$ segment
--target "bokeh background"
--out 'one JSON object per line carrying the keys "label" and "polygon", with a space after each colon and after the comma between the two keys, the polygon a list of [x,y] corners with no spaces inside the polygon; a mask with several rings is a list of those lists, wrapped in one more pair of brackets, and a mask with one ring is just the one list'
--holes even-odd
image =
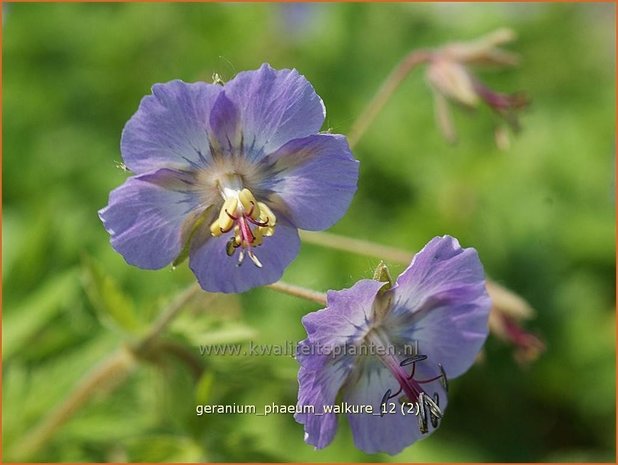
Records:
{"label": "bokeh background", "polygon": [[[42,461],[615,461],[615,10],[610,4],[3,4],[3,365],[2,408],[4,460],[23,458]],[[434,122],[432,95],[420,70],[413,72],[354,150],[361,163],[360,189],[348,213],[331,231],[415,251],[436,235],[448,233],[477,248],[490,276],[527,299],[538,314],[526,327],[544,338],[548,349],[537,361],[522,368],[513,358],[513,348],[490,336],[482,361],[460,379],[452,381],[449,408],[439,432],[394,456],[365,454],[355,449],[345,418],[333,443],[320,452],[303,443],[303,428],[288,415],[196,417],[195,404],[295,404],[297,363],[290,357],[199,357],[199,344],[247,342],[282,344],[304,338],[300,318],[317,305],[265,289],[191,305],[164,336],[170,348],[139,362],[128,377],[81,408],[36,451],[22,441],[99,360],[145,331],[165,303],[194,279],[186,266],[154,272],[130,267],[111,248],[96,211],[106,204],[108,193],[128,176],[118,167],[120,131],[152,84],[178,78],[188,81],[209,80],[215,72],[225,79],[266,62],[277,68],[295,67],[311,81],[327,106],[326,127],[344,135],[391,68],[411,49],[475,38],[504,25],[517,31],[520,40],[509,48],[522,55],[521,68],[478,74],[496,90],[528,92],[534,102],[522,117],[523,129],[506,152],[498,150],[493,141],[494,115],[487,109],[453,112],[460,139],[457,145],[446,144]],[[378,260],[305,244],[283,279],[318,290],[344,288],[370,275]],[[404,266],[392,264],[396,275]]]}

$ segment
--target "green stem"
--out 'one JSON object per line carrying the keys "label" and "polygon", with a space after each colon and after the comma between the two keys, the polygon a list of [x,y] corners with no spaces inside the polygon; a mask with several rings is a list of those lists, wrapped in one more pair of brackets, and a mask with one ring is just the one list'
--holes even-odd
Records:
{"label": "green stem", "polygon": [[303,242],[365,256],[403,264],[409,264],[413,255],[411,252],[391,247],[360,239],[350,238],[327,232],[300,231],[300,235]]}
{"label": "green stem", "polygon": [[326,294],[298,286],[290,284],[280,281],[279,281],[267,286],[265,286],[278,292],[279,292],[308,300],[326,306]]}
{"label": "green stem", "polygon": [[399,62],[384,81],[376,94],[353,124],[348,135],[348,140],[351,148],[355,146],[378,115],[385,105],[407,76],[416,66],[427,61],[431,55],[430,51],[422,50],[418,50],[410,53]]}

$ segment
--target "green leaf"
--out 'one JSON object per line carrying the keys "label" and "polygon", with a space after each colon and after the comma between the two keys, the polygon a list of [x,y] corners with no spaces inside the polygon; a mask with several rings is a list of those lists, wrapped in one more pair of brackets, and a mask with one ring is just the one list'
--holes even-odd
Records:
{"label": "green leaf", "polygon": [[84,288],[89,299],[95,309],[102,324],[114,330],[118,330],[122,332],[137,333],[142,325],[136,315],[134,303],[132,299],[124,293],[115,280],[108,274],[103,269],[92,257],[84,257],[83,276]]}
{"label": "green leaf", "polygon": [[76,298],[79,285],[77,269],[70,269],[49,281],[19,305],[5,314],[3,328],[3,359],[7,359],[20,350],[22,346],[53,318],[70,302]]}
{"label": "green leaf", "polygon": [[212,393],[215,382],[215,377],[214,373],[210,371],[206,371],[202,375],[195,388],[195,398],[197,404],[204,404],[208,403]]}
{"label": "green leaf", "polygon": [[125,442],[126,446],[126,451],[130,461],[135,462],[202,462],[204,458],[201,447],[190,439],[182,436],[162,435],[148,435],[129,439]]}
{"label": "green leaf", "polygon": [[187,319],[180,319],[173,323],[172,329],[174,333],[184,336],[190,344],[197,346],[204,345],[229,344],[244,342],[256,337],[257,333],[254,329],[240,322],[234,322],[224,323],[213,327],[212,322],[198,320],[192,323]]}

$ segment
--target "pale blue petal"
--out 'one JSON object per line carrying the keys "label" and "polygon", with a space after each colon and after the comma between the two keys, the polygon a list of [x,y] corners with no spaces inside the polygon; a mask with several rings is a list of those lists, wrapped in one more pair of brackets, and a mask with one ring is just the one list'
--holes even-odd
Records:
{"label": "pale blue petal", "polygon": [[190,229],[192,220],[199,209],[199,199],[193,190],[193,179],[189,174],[167,169],[161,169],[154,172],[128,178],[125,183],[111,192],[108,206],[99,211],[99,215],[111,237],[112,247],[123,256],[128,263],[146,269],[159,269],[172,262],[180,252],[186,234]]}
{"label": "pale blue petal", "polygon": [[232,232],[215,238],[211,238],[193,248],[190,252],[190,267],[196,276],[202,288],[208,292],[240,293],[255,287],[270,284],[280,279],[285,269],[298,253],[300,245],[300,241],[297,229],[282,218],[279,218],[273,237],[265,237],[262,246],[252,248],[263,266],[259,268],[254,265],[247,255],[241,265],[237,265],[240,249],[236,250],[235,255],[230,257],[226,252],[226,244],[232,235]]}
{"label": "pale blue petal", "polygon": [[126,124],[122,134],[121,149],[124,162],[131,171],[138,174],[165,167],[186,169],[204,167],[212,161],[208,135],[210,112],[216,98],[222,90],[221,86],[200,82],[189,84],[179,80],[152,86],[152,94],[143,98],[137,111]]}
{"label": "pale blue petal", "polygon": [[[301,365],[298,376],[299,388],[297,405],[301,408],[308,406],[313,406],[313,413],[298,412],[295,416],[295,420],[304,425],[305,435],[305,442],[319,448],[325,447],[333,440],[337,427],[337,415],[333,413],[326,413],[323,406],[331,406],[335,404],[338,392],[352,370],[354,361],[353,357],[341,356],[337,357],[321,354],[320,346],[305,340],[299,344],[297,359]],[[303,356],[303,350],[308,351]]]}
{"label": "pale blue petal", "polygon": [[[397,454],[405,448],[418,440],[426,437],[435,430],[428,420],[428,433],[421,434],[418,424],[418,416],[406,406],[402,412],[400,402],[395,398],[388,401],[385,414],[381,415],[381,406],[384,395],[389,389],[394,394],[400,387],[389,370],[377,360],[367,364],[357,382],[346,390],[344,398],[348,403],[355,405],[372,405],[374,414],[359,414],[347,415],[352,431],[355,445],[360,449],[368,453],[386,452],[390,454]],[[443,412],[446,405],[446,393],[437,381],[423,385],[423,389],[431,396],[436,391],[440,397],[440,406]],[[394,404],[394,413],[390,413],[392,408],[390,403]]]}
{"label": "pale blue petal", "polygon": [[416,256],[412,263],[399,277],[392,291],[394,297],[391,311],[385,325],[395,343],[406,341],[418,341],[420,353],[427,354],[443,365],[449,377],[456,377],[466,371],[473,363],[488,334],[488,318],[491,302],[486,292],[484,270],[476,252],[473,248],[462,249],[456,239],[445,236],[432,239]]}
{"label": "pale blue petal", "polygon": [[321,134],[294,140],[288,143],[266,159],[267,163],[273,163],[274,175],[263,184],[261,188],[272,191],[271,198],[274,203],[282,202],[291,219],[298,228],[309,230],[323,230],[333,225],[345,214],[356,191],[360,163],[354,159],[344,136]]}
{"label": "pale blue petal", "polygon": [[275,70],[267,64],[263,64],[258,70],[238,73],[232,80],[225,84],[225,93],[240,111],[242,124],[245,156],[251,159],[258,159],[265,155],[273,152],[289,141],[317,133],[321,128],[325,115],[325,107],[309,82],[295,70]]}

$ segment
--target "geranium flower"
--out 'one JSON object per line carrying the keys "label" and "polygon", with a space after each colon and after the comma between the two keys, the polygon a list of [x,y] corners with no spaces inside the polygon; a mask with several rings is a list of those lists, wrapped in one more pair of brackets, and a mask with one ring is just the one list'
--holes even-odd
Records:
{"label": "geranium flower", "polygon": [[[300,365],[297,421],[304,424],[306,442],[322,449],[332,441],[337,428],[337,415],[329,411],[334,404],[347,413],[356,446],[369,454],[384,451],[393,455],[437,428],[447,403],[447,379],[459,376],[470,368],[488,333],[488,317],[491,303],[486,291],[484,272],[476,252],[473,248],[462,249],[455,238],[445,236],[432,239],[414,258],[410,266],[401,274],[393,285],[374,279],[363,279],[349,289],[328,292],[326,309],[306,315],[302,322],[309,336],[298,345],[297,356]],[[307,406],[313,406],[314,412],[307,411]]]}
{"label": "geranium flower", "polygon": [[204,290],[215,292],[240,292],[276,281],[299,251],[298,228],[321,231],[338,221],[347,209],[357,186],[358,163],[353,157],[344,136],[318,133],[325,119],[325,107],[309,82],[295,70],[275,70],[265,63],[259,70],[242,72],[222,86],[200,82],[189,84],[178,80],[152,86],[152,94],[143,98],[137,111],[127,123],[122,134],[121,147],[124,164],[134,175],[110,194],[109,204],[98,213],[111,237],[111,244],[130,264],[147,269],[158,269],[178,260],[188,253],[190,267]]}

